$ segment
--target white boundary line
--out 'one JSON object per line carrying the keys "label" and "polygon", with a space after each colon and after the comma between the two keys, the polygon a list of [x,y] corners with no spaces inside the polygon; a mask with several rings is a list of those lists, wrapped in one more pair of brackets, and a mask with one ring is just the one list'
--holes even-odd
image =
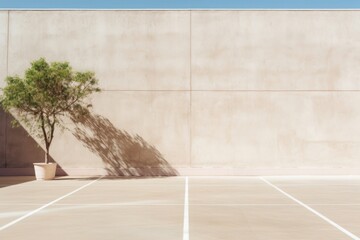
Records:
{"label": "white boundary line", "polygon": [[1,7],[0,10],[3,11],[359,11],[360,8],[190,8],[192,7],[184,8],[17,8],[11,7],[13,8],[7,8]]}
{"label": "white boundary line", "polygon": [[184,205],[184,214],[183,231],[183,240],[189,240],[189,208],[188,191],[188,177],[185,177],[185,188]]}
{"label": "white boundary line", "polygon": [[56,199],[26,214],[21,217],[18,218],[9,223],[4,225],[1,228],[0,226],[0,231],[2,231],[15,224],[31,216],[49,206],[71,195],[81,190],[94,183],[100,179],[104,177],[102,176],[97,179],[78,188],[71,192]]}
{"label": "white boundary line", "polygon": [[[70,203],[68,204],[52,204],[55,206],[184,206],[184,204],[168,203],[170,204],[158,203],[103,203],[95,204],[97,203],[81,204]],[[218,203],[210,203],[208,204],[192,204],[192,206],[261,206],[296,206],[299,204],[295,203],[272,203],[268,204],[264,203],[233,203],[235,204],[227,203],[220,204]],[[342,203],[336,204],[325,204],[311,203],[307,205],[316,206],[360,206],[360,204],[340,204]],[[30,204],[26,203],[10,204],[11,203],[4,204],[0,203],[0,206],[38,206],[42,204]]]}
{"label": "white boundary line", "polygon": [[289,198],[305,208],[333,226],[345,234],[350,237],[354,240],[360,240],[360,238],[355,235],[339,225],[334,222],[325,216],[315,210],[309,206],[284,191],[267,180],[262,177],[258,177],[267,184],[283,194]]}

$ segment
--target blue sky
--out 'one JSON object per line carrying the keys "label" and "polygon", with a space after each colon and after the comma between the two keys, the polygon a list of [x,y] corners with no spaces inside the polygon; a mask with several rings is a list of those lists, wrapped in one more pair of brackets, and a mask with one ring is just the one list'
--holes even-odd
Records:
{"label": "blue sky", "polygon": [[31,8],[35,9],[44,8],[59,8],[104,9],[200,9],[280,9],[349,9],[360,8],[360,0],[0,0],[0,8],[10,9],[19,8]]}

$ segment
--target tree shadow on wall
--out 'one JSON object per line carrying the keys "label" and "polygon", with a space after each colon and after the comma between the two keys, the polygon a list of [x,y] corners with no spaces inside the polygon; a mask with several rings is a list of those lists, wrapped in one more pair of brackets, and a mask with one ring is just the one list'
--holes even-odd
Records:
{"label": "tree shadow on wall", "polygon": [[[21,125],[13,127],[11,123],[16,119],[10,113],[6,113],[0,105],[0,171],[0,175],[19,176],[34,176],[34,172],[33,163],[38,162],[44,162],[45,151],[43,149],[35,140],[27,130]],[[56,173],[57,176],[63,176],[67,175],[58,163]],[[50,155],[50,161],[55,163],[55,161]]]}
{"label": "tree shadow on wall", "polygon": [[70,119],[75,123],[74,136],[83,143],[83,145],[99,156],[105,164],[108,175],[115,176],[175,176],[179,174],[164,158],[160,152],[153,146],[148,143],[139,135],[132,135],[125,131],[118,129],[106,118],[99,115],[89,112],[84,116],[79,117],[73,115]]}

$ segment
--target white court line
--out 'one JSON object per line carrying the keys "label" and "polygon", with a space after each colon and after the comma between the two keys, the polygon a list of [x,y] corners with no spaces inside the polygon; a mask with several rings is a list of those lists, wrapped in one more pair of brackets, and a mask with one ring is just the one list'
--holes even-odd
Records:
{"label": "white court line", "polygon": [[188,191],[188,177],[186,177],[185,180],[185,188],[184,205],[184,214],[183,231],[183,240],[189,240],[189,208]]}
{"label": "white court line", "polygon": [[354,240],[360,240],[360,238],[355,235],[349,231],[339,225],[320,213],[315,210],[309,206],[284,191],[267,180],[262,177],[259,177],[260,179],[283,194],[297,203],[316,215],[324,220],[342,232],[350,237]]}
{"label": "white court line", "polygon": [[31,216],[36,213],[53,204],[75,193],[90,185],[94,183],[100,179],[104,177],[105,176],[103,176],[83,186],[78,188],[71,192],[56,199],[34,210],[24,215],[1,227],[0,226],[0,231],[2,231],[11,226]]}
{"label": "white court line", "polygon": [[[185,204],[168,203],[170,204],[160,203],[134,203],[130,202],[130,203],[125,202],[123,203],[101,203],[97,204],[95,203],[83,204],[79,203],[79,204],[74,203],[62,204],[52,204],[55,206],[80,206],[78,205],[85,206],[182,206]],[[227,203],[218,203],[198,204],[194,203],[196,204],[192,204],[192,206],[296,206],[299,204],[295,203],[272,203],[268,204],[264,203],[233,203],[235,204]],[[326,204],[310,203],[307,205],[314,206],[360,206],[360,204],[351,204],[353,203],[347,204],[349,203],[343,204],[339,203],[331,204]],[[0,206],[38,206],[42,204],[17,203],[13,204],[9,203],[6,204],[0,203]]]}

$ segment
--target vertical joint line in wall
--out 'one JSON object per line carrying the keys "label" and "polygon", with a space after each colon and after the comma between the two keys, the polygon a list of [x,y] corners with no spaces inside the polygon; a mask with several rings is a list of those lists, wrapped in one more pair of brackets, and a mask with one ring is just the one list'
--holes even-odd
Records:
{"label": "vertical joint line in wall", "polygon": [[[7,30],[6,55],[6,78],[9,74],[9,42],[10,34],[9,36],[10,30],[10,26],[9,28],[10,22],[10,12],[8,9],[7,14]],[[5,117],[4,120],[5,120],[4,124],[3,128],[4,126],[4,166],[6,169],[8,164],[7,153],[7,148],[8,134],[7,127],[8,115],[9,114],[5,113]]]}
{"label": "vertical joint line in wall", "polygon": [[190,34],[189,43],[189,49],[190,53],[189,51],[190,56],[188,57],[190,57],[189,62],[190,66],[189,71],[190,69],[190,91],[192,91],[192,25],[191,27],[192,21],[192,13],[190,9],[189,12],[189,36]]}
{"label": "vertical joint line in wall", "polygon": [[190,82],[190,97],[190,107],[189,112],[190,110],[189,123],[189,139],[190,149],[189,153],[190,167],[192,166],[192,25],[192,12],[193,11],[189,10],[189,51],[190,56],[189,57],[189,68],[190,74],[189,72]]}
{"label": "vertical joint line in wall", "polygon": [[6,112],[5,114],[3,128],[4,126],[4,168],[7,168],[7,141],[7,125],[8,117]]}
{"label": "vertical joint line in wall", "polygon": [[9,34],[10,30],[9,32],[10,16],[10,11],[7,11],[8,15],[7,13],[7,35],[6,52],[7,50],[6,55],[6,73],[7,77],[9,73],[9,60],[8,62],[9,56]]}

